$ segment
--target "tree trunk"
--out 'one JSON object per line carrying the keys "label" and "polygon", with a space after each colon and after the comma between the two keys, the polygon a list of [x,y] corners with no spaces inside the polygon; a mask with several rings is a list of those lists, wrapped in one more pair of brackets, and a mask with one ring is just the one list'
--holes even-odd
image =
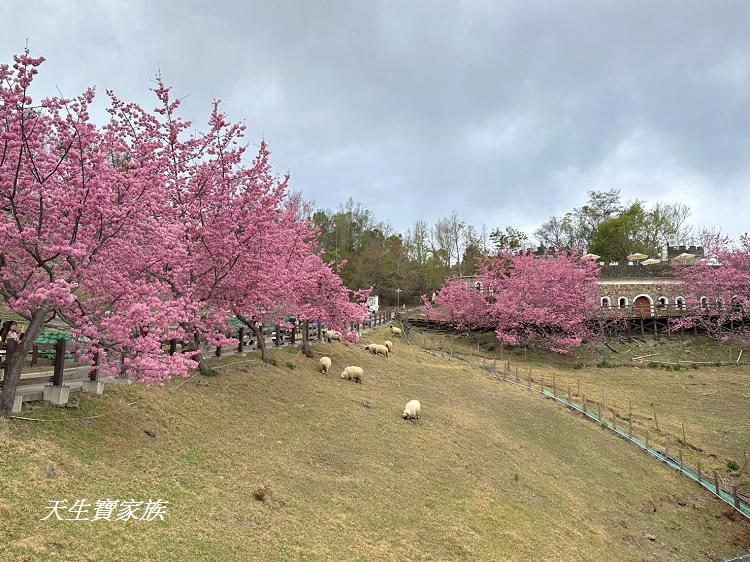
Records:
{"label": "tree trunk", "polygon": [[11,415],[17,387],[20,380],[21,369],[25,356],[32,347],[35,340],[43,327],[44,319],[47,313],[47,309],[43,307],[34,311],[32,315],[30,323],[26,330],[24,337],[18,344],[13,355],[8,362],[3,383],[2,393],[0,396],[0,416],[7,418]]}
{"label": "tree trunk", "polygon": [[262,325],[260,327],[256,327],[256,322],[247,319],[237,313],[236,317],[248,327],[252,330],[256,338],[258,348],[261,352],[262,359],[264,363],[268,364],[269,360],[267,348],[266,348]]}
{"label": "tree trunk", "polygon": [[198,372],[205,374],[213,374],[212,370],[208,365],[203,354],[201,333],[197,330],[193,330],[192,337],[183,351],[185,353],[192,354],[192,359],[198,363]]}
{"label": "tree trunk", "polygon": [[263,362],[267,364],[269,363],[269,359],[268,352],[266,345],[265,338],[262,325],[257,327],[255,325],[251,326],[255,334],[257,341],[258,348],[260,349]]}
{"label": "tree trunk", "polygon": [[302,325],[302,336],[303,340],[302,351],[305,356],[309,358],[314,357],[310,349],[309,340],[309,321],[304,321]]}

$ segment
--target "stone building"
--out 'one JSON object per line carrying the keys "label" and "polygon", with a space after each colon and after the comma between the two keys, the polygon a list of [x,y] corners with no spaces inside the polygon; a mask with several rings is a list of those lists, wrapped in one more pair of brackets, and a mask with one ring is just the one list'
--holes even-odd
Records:
{"label": "stone building", "polygon": [[[705,260],[703,247],[676,245],[664,247],[660,256],[634,261],[610,262],[599,262],[601,273],[599,281],[599,303],[604,310],[620,310],[627,315],[644,318],[674,314],[678,314],[685,309],[687,303],[685,288],[681,281],[675,278],[673,266],[680,263],[689,265]],[[481,283],[472,276],[462,277],[468,286],[472,286],[481,291]]]}
{"label": "stone building", "polygon": [[705,259],[703,247],[676,245],[663,248],[661,256],[638,261],[629,261],[622,263],[614,262],[610,263],[600,262],[601,274],[599,282],[599,299],[603,309],[632,309],[636,316],[652,316],[661,311],[680,311],[686,307],[685,289],[683,285],[674,275],[673,265],[680,263],[688,265]]}

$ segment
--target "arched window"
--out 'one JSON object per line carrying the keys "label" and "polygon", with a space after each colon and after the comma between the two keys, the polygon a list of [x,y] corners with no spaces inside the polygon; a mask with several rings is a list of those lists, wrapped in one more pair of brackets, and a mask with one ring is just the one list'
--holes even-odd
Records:
{"label": "arched window", "polygon": [[606,296],[601,298],[601,307],[605,309],[609,309],[611,306],[611,301],[610,297]]}
{"label": "arched window", "polygon": [[704,296],[700,298],[700,307],[704,309],[708,307],[708,301],[707,297]]}
{"label": "arched window", "polygon": [[666,308],[668,304],[668,300],[666,297],[662,296],[658,298],[657,303],[657,307],[660,308]]}
{"label": "arched window", "polygon": [[686,308],[685,307],[685,302],[684,298],[680,296],[675,299],[676,307],[681,310]]}
{"label": "arched window", "polygon": [[625,297],[620,297],[618,302],[620,310],[621,309],[623,309],[627,307],[628,305],[628,299]]}

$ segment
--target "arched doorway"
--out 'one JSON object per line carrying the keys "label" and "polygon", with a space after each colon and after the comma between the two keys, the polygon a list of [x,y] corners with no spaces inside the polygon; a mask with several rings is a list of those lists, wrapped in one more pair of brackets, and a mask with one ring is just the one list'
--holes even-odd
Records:
{"label": "arched doorway", "polygon": [[652,315],[652,306],[651,301],[646,295],[641,295],[636,298],[633,305],[634,309],[635,316],[641,318],[650,318]]}

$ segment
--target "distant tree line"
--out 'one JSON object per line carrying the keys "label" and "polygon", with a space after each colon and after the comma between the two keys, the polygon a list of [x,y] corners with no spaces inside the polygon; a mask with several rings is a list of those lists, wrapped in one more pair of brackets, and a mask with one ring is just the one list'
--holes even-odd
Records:
{"label": "distant tree line", "polygon": [[480,258],[528,248],[563,249],[583,253],[592,252],[606,261],[621,260],[634,251],[656,256],[672,236],[683,243],[707,244],[721,236],[720,230],[708,227],[696,231],[689,221],[692,213],[689,206],[681,202],[658,202],[651,204],[641,200],[625,202],[618,189],[605,191],[589,191],[586,203],[560,216],[552,216],[530,235],[515,226],[509,225],[490,227],[467,224],[455,211],[431,224],[419,219],[403,233],[396,232],[387,222],[376,217],[373,212],[350,198],[336,210],[320,209],[313,213],[313,222],[320,230],[320,243],[326,259],[337,264],[345,264],[340,273],[349,288],[373,287],[383,303],[418,303],[421,295],[429,294],[441,287],[447,277],[476,274]]}

